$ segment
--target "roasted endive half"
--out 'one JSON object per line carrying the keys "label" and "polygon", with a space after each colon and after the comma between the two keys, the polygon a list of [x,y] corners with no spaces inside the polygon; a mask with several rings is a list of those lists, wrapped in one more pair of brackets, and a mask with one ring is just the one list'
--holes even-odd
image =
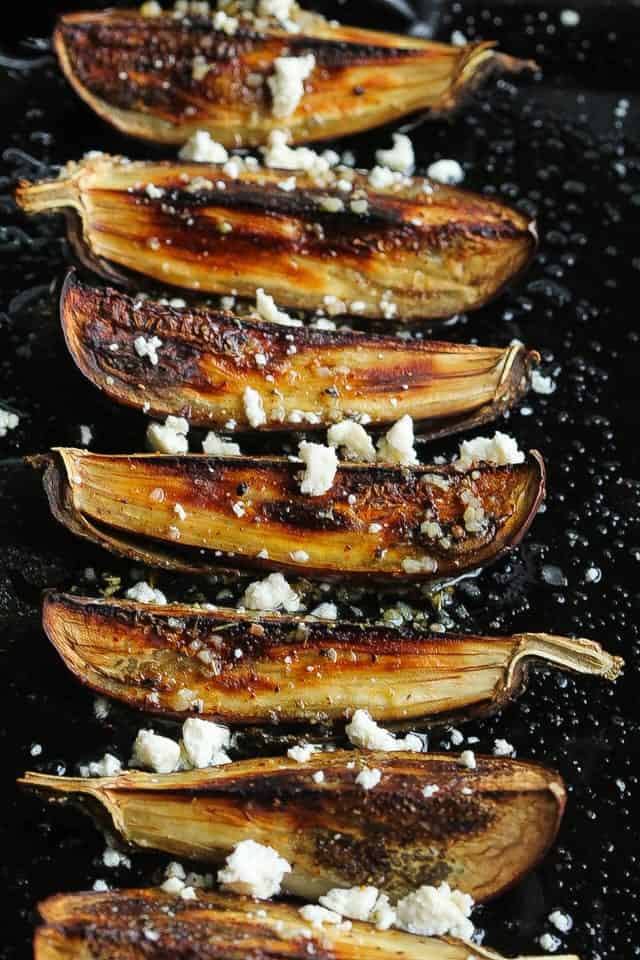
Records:
{"label": "roasted endive half", "polygon": [[183,718],[191,714],[194,699],[199,702],[199,715],[231,724],[259,724],[308,721],[338,721],[357,708],[367,709],[376,719],[392,722],[494,713],[524,690],[530,665],[539,663],[614,680],[622,669],[622,660],[605,652],[600,645],[589,641],[528,632],[510,637],[432,634],[410,625],[399,628],[379,623],[361,624],[319,620],[315,618],[222,609],[207,611],[184,605],[153,606],[129,601],[91,599],[53,592],[46,594],[43,610],[43,625],[47,635],[73,675],[93,689],[137,708]]}
{"label": "roasted endive half", "polygon": [[[49,800],[78,800],[103,816],[119,838],[134,847],[153,849],[214,864],[222,862],[237,843],[248,838],[271,846],[293,866],[282,882],[286,893],[313,900],[331,888],[373,884],[393,897],[403,896],[422,884],[446,881],[482,902],[514,884],[542,858],[555,837],[565,804],[565,790],[559,774],[534,764],[493,757],[477,757],[475,769],[469,769],[451,755],[346,751],[314,754],[306,764],[283,758],[259,758],[201,770],[163,775],[129,771],[110,779],[82,779],[27,773],[22,783],[43,792]],[[381,780],[374,789],[365,790],[355,781],[363,767],[380,770]]]}
{"label": "roasted endive half", "polygon": [[[525,394],[540,356],[518,344],[503,348],[488,348],[422,340],[408,341],[389,336],[285,326],[211,309],[176,308],[166,301],[140,300],[112,288],[87,287],[71,272],[64,283],[60,305],[62,325],[69,350],[82,373],[111,399],[154,416],[184,416],[194,425],[233,432],[251,430],[242,396],[248,386],[261,393],[267,421],[258,429],[271,430],[292,429],[321,430],[342,419],[365,419],[373,428],[394,422],[406,413],[414,419],[421,434],[432,439],[485,423],[499,416]],[[139,336],[160,338],[156,365],[138,353],[134,344]]]}
{"label": "roasted endive half", "polygon": [[[295,7],[286,23],[246,12],[236,20],[224,15],[176,17],[172,12],[149,18],[134,10],[69,13],[59,20],[52,40],[63,71],[79,96],[104,119],[123,132],[155,142],[181,144],[197,130],[207,130],[218,141],[232,147],[262,144],[273,129],[289,127],[296,142],[340,137],[420,112],[438,116],[453,111],[489,73],[532,69],[536,65],[496,52],[488,41],[456,47],[415,38],[336,25]],[[270,84],[280,58],[309,58],[306,80],[290,103],[273,94]]]}
{"label": "roasted endive half", "polygon": [[[29,213],[64,211],[70,213],[70,239],[79,259],[108,279],[131,283],[136,273],[166,284],[197,291],[255,298],[257,288],[264,288],[280,306],[314,311],[330,309],[363,317],[408,320],[448,316],[480,306],[526,265],[535,247],[535,230],[527,217],[497,201],[418,178],[374,189],[366,172],[343,168],[317,176],[302,172],[292,179],[291,171],[245,168],[236,177],[226,164],[130,162],[102,155],[66,165],[59,178],[32,183],[24,180],[17,190],[17,202]],[[349,179],[350,193],[345,193],[338,184]]]}
{"label": "roasted endive half", "polygon": [[108,456],[62,447],[33,461],[37,467],[45,466],[44,484],[54,516],[73,532],[119,554],[157,566],[194,573],[255,568],[311,577],[420,581],[450,576],[488,563],[519,542],[535,516],[544,494],[544,463],[535,451],[522,464],[501,466],[482,463],[459,470],[454,466],[401,466],[340,463],[330,490],[315,497],[301,492],[302,463],[283,458],[253,457],[166,456],[154,454]]}
{"label": "roasted endive half", "polygon": [[[133,960],[164,960],[168,957],[196,960],[236,960],[240,957],[268,957],[274,960],[308,960],[309,956],[342,960],[456,960],[470,960],[470,944],[450,938],[423,937],[396,930],[378,930],[371,924],[359,923],[315,926],[304,920],[297,908],[287,903],[261,902],[258,910],[255,901],[248,898],[215,892],[198,892],[197,901],[186,901],[169,895],[156,888],[56,895],[39,904],[39,912],[44,924],[37,929],[34,942],[35,960],[102,960],[106,957]],[[496,953],[473,943],[473,957],[477,960],[504,960]],[[556,960],[579,960],[575,957],[560,957]]]}

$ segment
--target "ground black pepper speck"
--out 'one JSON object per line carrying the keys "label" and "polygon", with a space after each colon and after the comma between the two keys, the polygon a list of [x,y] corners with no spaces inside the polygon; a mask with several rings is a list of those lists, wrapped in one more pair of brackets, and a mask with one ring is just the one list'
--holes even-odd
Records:
{"label": "ground black pepper speck", "polygon": [[[527,694],[498,718],[461,727],[477,752],[491,750],[495,737],[507,738],[520,756],[555,766],[569,782],[569,804],[558,842],[543,864],[505,897],[475,912],[488,944],[507,953],[542,953],[537,940],[546,931],[561,937],[562,949],[590,960],[639,957],[638,908],[638,626],[640,556],[637,381],[640,353],[636,314],[640,264],[637,237],[640,185],[638,77],[632,66],[640,33],[640,11],[632,4],[571,4],[582,16],[576,28],[561,25],[561,4],[447,4],[429,3],[428,19],[442,40],[458,29],[470,39],[493,37],[510,53],[539,60],[545,74],[531,81],[496,81],[453,122],[423,125],[412,133],[420,170],[439,157],[456,158],[466,170],[465,186],[503,196],[539,221],[541,244],[534,266],[506,295],[484,309],[435,332],[442,337],[503,345],[517,337],[543,353],[543,371],[558,383],[552,396],[532,395],[498,427],[542,451],[549,465],[548,503],[522,546],[498,565],[421,605],[430,619],[473,631],[543,630],[592,637],[627,660],[626,674],[616,685],[542,671],[533,678]],[[92,449],[120,453],[141,448],[146,421],[134,413],[110,407],[81,377],[65,353],[50,287],[62,274],[66,251],[61,219],[25,221],[9,200],[17,176],[34,172],[20,150],[48,167],[96,148],[142,157],[153,151],[116,135],[87,111],[65,84],[51,60],[26,70],[22,61],[47,58],[40,45],[17,41],[49,30],[49,21],[17,10],[0,58],[0,82],[5,152],[0,179],[0,399],[22,414],[19,427],[0,440],[0,644],[4,689],[0,707],[5,800],[0,826],[0,885],[4,888],[1,960],[28,957],[35,902],[53,892],[91,887],[97,877],[122,886],[155,881],[162,858],[136,856],[131,870],[108,870],[100,860],[105,843],[89,821],[70,808],[47,807],[12,788],[13,778],[27,768],[63,772],[113,749],[125,762],[140,717],[114,705],[105,719],[96,719],[93,696],[75,683],[51,651],[37,622],[41,589],[75,585],[92,594],[110,573],[131,584],[131,567],[73,539],[49,519],[36,475],[11,459],[56,445],[80,444],[80,424],[92,427]],[[315,599],[339,599],[342,615],[377,611],[377,598],[359,591],[353,597],[333,588]],[[191,584],[160,577],[155,581],[172,596],[220,598],[220,584]],[[374,148],[389,145],[388,131],[349,140],[359,164],[372,165]],[[575,926],[562,936],[546,920],[555,907],[572,915]],[[371,9],[352,2],[338,6],[342,20],[372,19]],[[430,746],[458,751],[446,730],[430,734]],[[421,450],[422,459],[455,451],[452,441]],[[404,22],[381,12],[377,26],[400,28]],[[83,577],[87,566],[97,571],[97,584]]]}

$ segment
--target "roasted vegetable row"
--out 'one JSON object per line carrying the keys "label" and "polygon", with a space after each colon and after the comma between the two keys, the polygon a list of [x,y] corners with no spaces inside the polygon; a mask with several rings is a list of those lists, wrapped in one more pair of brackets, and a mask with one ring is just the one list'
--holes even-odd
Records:
{"label": "roasted vegetable row", "polygon": [[210,611],[182,605],[153,606],[127,601],[90,599],[52,592],[45,597],[42,622],[49,638],[73,674],[96,691],[142,709],[183,718],[192,714],[191,701],[199,702],[199,716],[239,724],[342,720],[348,712],[363,707],[377,720],[392,722],[493,713],[523,691],[530,665],[538,662],[614,680],[624,664],[591,641],[540,634],[522,634],[511,637],[433,634],[410,625],[400,628],[379,624],[355,624],[274,613],[244,612],[221,608]]}
{"label": "roasted vegetable row", "polygon": [[23,181],[17,191],[17,201],[29,213],[64,211],[70,213],[70,238],[79,258],[107,279],[132,283],[133,273],[189,290],[254,297],[262,287],[283,307],[315,311],[331,309],[366,317],[406,320],[448,316],[480,306],[525,266],[535,247],[535,230],[527,217],[496,201],[417,178],[375,188],[365,172],[344,168],[319,175],[252,167],[228,172],[228,165],[130,162],[102,155],[67,165],[59,178],[35,183]]}
{"label": "roasted vegetable row", "polygon": [[[257,909],[253,899],[226,894],[198,892],[197,900],[184,901],[155,889],[57,895],[38,905],[44,925],[36,931],[34,945],[35,960],[98,960],[125,956],[130,960],[157,960],[214,957],[218,960],[236,960],[241,957],[268,957],[272,960],[308,960],[309,956],[330,957],[336,960],[470,960],[470,948],[476,960],[504,960],[496,953],[481,946],[448,938],[422,937],[396,930],[378,930],[371,924],[359,923],[315,926],[304,920],[298,909],[289,904],[265,902]],[[556,960],[579,960],[575,957],[556,955]]]}
{"label": "roasted vegetable row", "polygon": [[[316,14],[304,12],[295,4],[286,23],[244,12],[239,18],[223,15],[178,17],[173,13],[150,17],[133,10],[70,13],[60,18],[54,34],[54,45],[61,67],[76,91],[101,117],[123,132],[160,143],[182,143],[201,128],[229,147],[265,143],[270,132],[284,125],[290,128],[295,142],[339,137],[386,123],[411,113],[426,112],[435,116],[451,112],[489,73],[530,69],[535,65],[494,52],[491,42],[454,47],[405,36],[333,25]],[[280,58],[301,60],[302,71],[279,66]],[[278,91],[279,73],[287,90]],[[292,69],[298,76],[287,81]]]}
{"label": "roasted vegetable row", "polygon": [[[193,425],[233,432],[250,430],[243,397],[248,386],[262,395],[266,421],[258,430],[320,430],[346,418],[365,420],[375,429],[408,414],[417,422],[421,435],[433,439],[494,420],[526,393],[539,354],[517,345],[501,349],[459,345],[427,340],[404,341],[395,337],[280,325],[219,310],[176,307],[167,302],[136,298],[116,290],[86,286],[71,271],[63,286],[60,307],[64,335],[73,358],[83,374],[110,398],[154,416],[183,416]],[[136,349],[137,338],[157,338],[156,364]]]}
{"label": "roasted vegetable row", "polygon": [[[79,800],[107,815],[115,833],[128,844],[206,862],[221,863],[239,841],[250,838],[272,847],[293,866],[283,881],[283,890],[310,901],[332,888],[372,884],[396,899],[421,885],[447,881],[482,902],[514,884],[541,859],[555,837],[565,804],[565,790],[559,775],[538,765],[500,758],[477,757],[473,770],[451,755],[347,751],[313,754],[305,764],[284,758],[259,758],[201,770],[171,774],[149,774],[131,771],[107,779],[78,779],[28,773],[21,782],[55,800]],[[380,770],[381,780],[374,789],[364,790],[355,780],[363,767]]]}
{"label": "roasted vegetable row", "polygon": [[44,484],[55,518],[75,533],[119,554],[157,566],[194,573],[255,568],[321,578],[351,576],[354,580],[421,581],[454,575],[488,563],[519,542],[531,523],[544,496],[545,469],[540,455],[533,451],[523,463],[501,466],[484,463],[467,466],[401,466],[340,463],[330,488],[320,496],[302,493],[303,463],[281,458],[136,455],[106,456],[63,447],[49,456],[35,458],[34,464],[45,467]]}

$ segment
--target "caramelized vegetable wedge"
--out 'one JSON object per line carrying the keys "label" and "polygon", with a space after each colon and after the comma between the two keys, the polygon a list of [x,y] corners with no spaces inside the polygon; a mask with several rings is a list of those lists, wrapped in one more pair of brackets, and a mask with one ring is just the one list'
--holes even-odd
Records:
{"label": "caramelized vegetable wedge", "polygon": [[[420,581],[453,575],[488,563],[519,542],[533,520],[544,494],[545,469],[540,455],[533,451],[523,464],[499,467],[485,463],[460,471],[454,466],[407,467],[341,463],[329,492],[313,497],[299,492],[303,464],[283,458],[138,455],[108,456],[62,447],[51,455],[33,460],[36,466],[46,465],[44,484],[54,516],[73,532],[119,554],[157,566],[195,573],[252,567],[320,578],[347,576],[360,579]],[[470,508],[474,506],[474,523],[467,522]]]}
{"label": "caramelized vegetable wedge", "polygon": [[[43,791],[51,800],[84,800],[107,817],[118,836],[130,845],[220,864],[236,844],[247,837],[271,846],[292,865],[292,872],[284,877],[283,890],[311,900],[332,888],[372,883],[396,898],[423,884],[447,880],[479,901],[492,897],[513,884],[542,858],[555,837],[565,804],[565,790],[559,775],[538,765],[490,757],[478,757],[476,769],[469,769],[451,755],[348,751],[315,754],[303,764],[284,758],[259,758],[201,770],[163,775],[129,771],[111,779],[76,779],[27,772],[23,784]],[[366,792],[355,781],[362,767],[381,770],[380,785]],[[439,787],[431,797],[423,796],[426,786]],[[319,784],[312,777],[322,771]]]}
{"label": "caramelized vegetable wedge", "polygon": [[[469,346],[425,340],[403,341],[395,337],[282,326],[220,311],[183,309],[149,300],[140,301],[114,289],[88,287],[69,274],[61,295],[61,315],[66,341],[75,362],[87,378],[112,399],[155,416],[184,416],[194,425],[234,431],[251,430],[242,399],[247,385],[263,395],[267,420],[262,429],[322,429],[343,419],[368,417],[372,427],[388,424],[407,414],[420,423],[420,433],[432,439],[493,420],[510,407],[528,390],[531,372],[540,356],[518,345],[501,349]],[[137,353],[134,344],[138,336],[157,336],[162,342],[155,366]]]}
{"label": "caramelized vegetable wedge", "polygon": [[180,717],[189,716],[193,700],[200,701],[199,715],[233,724],[339,720],[352,710],[366,708],[376,719],[391,722],[457,715],[468,716],[495,712],[524,690],[530,665],[537,661],[578,672],[616,679],[624,663],[588,640],[527,633],[509,637],[431,634],[412,626],[398,628],[385,625],[323,622],[318,619],[221,609],[209,612],[185,605],[152,606],[128,601],[88,599],[52,592],[44,598],[43,627],[67,666],[84,684],[131,706]]}
{"label": "caramelized vegetable wedge", "polygon": [[[263,144],[273,129],[290,128],[295,142],[338,137],[374,127],[413,113],[426,112],[436,116],[451,112],[492,72],[514,72],[536,66],[493,51],[491,42],[456,47],[405,36],[332,25],[321,17],[297,10],[294,16],[296,33],[287,31],[275,20],[244,15],[232,33],[214,29],[212,17],[177,18],[170,13],[150,19],[133,10],[70,13],[60,18],[52,40],[62,69],[79,96],[102,118],[127,134],[161,143],[181,144],[198,129],[208,130],[214,139],[232,147]],[[303,98],[291,113],[277,116],[268,81],[274,74],[274,61],[281,56],[316,58]]]}
{"label": "caramelized vegetable wedge", "polygon": [[[482,305],[527,264],[535,245],[534,229],[528,218],[496,201],[418,178],[374,191],[366,174],[346,168],[338,175],[331,170],[319,177],[301,173],[291,190],[291,170],[246,169],[235,178],[220,165],[130,162],[102,155],[67,165],[59,178],[35,183],[21,182],[16,200],[27,212],[66,211],[71,214],[70,239],[79,258],[101,275],[119,282],[131,282],[133,271],[160,282],[197,291],[253,297],[263,287],[282,307],[325,311],[328,302],[365,317],[413,320],[428,317],[444,317]],[[348,196],[337,187],[338,177],[353,179],[353,191]]]}
{"label": "caramelized vegetable wedge", "polygon": [[[274,960],[308,960],[309,956],[330,957],[335,960],[428,960],[470,960],[470,944],[448,938],[428,938],[394,930],[380,931],[371,924],[352,922],[350,929],[345,924],[316,927],[305,921],[294,906],[284,903],[262,902],[258,911],[254,900],[220,893],[198,893],[197,901],[185,901],[154,889],[65,894],[52,897],[38,905],[44,925],[37,930],[34,944],[35,960],[95,960],[125,956],[130,960],[165,960],[168,956],[193,960],[215,957],[219,960],[238,960],[240,943],[243,957],[268,957]],[[473,956],[478,960],[502,960],[497,953],[473,944]],[[568,956],[556,960],[578,960]]]}

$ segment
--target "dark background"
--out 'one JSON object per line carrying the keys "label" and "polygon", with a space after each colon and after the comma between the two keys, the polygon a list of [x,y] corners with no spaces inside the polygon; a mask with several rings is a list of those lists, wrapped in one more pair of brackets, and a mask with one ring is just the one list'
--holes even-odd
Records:
{"label": "dark background", "polygon": [[[440,596],[442,621],[458,629],[499,630],[543,629],[592,637],[627,659],[627,673],[616,686],[544,672],[536,674],[525,697],[496,720],[467,724],[464,733],[481,738],[477,749],[490,750],[495,736],[507,737],[524,756],[558,767],[570,786],[569,805],[558,842],[543,865],[501,900],[477,911],[477,924],[487,930],[486,943],[509,954],[542,952],[535,940],[550,928],[545,918],[555,906],[570,912],[575,922],[561,949],[594,960],[640,957],[638,922],[638,629],[640,546],[638,498],[638,326],[640,173],[637,51],[640,47],[640,7],[636,4],[582,2],[422,4],[423,24],[441,40],[458,28],[469,38],[494,38],[511,54],[536,58],[543,72],[532,80],[494,82],[455,121],[426,124],[413,132],[420,170],[440,156],[457,158],[467,170],[466,186],[501,194],[540,220],[540,253],[528,274],[499,301],[445,329],[448,338],[504,344],[517,337],[542,351],[545,371],[558,379],[553,397],[533,396],[500,427],[543,452],[549,464],[549,499],[525,543],[506,560]],[[0,667],[5,682],[0,704],[4,782],[0,837],[0,885],[4,887],[0,958],[27,957],[36,901],[56,891],[89,888],[98,876],[121,886],[154,881],[160,858],[137,856],[132,870],[108,871],[99,860],[105,844],[87,820],[71,810],[48,808],[14,789],[13,779],[27,767],[61,772],[113,748],[124,760],[140,719],[115,706],[104,721],[95,718],[92,695],[78,687],[54,656],[37,623],[42,588],[75,585],[92,593],[82,571],[92,565],[102,586],[108,573],[130,578],[129,566],[75,541],[48,518],[36,477],[13,458],[60,444],[79,444],[79,424],[92,426],[92,449],[122,452],[141,448],[145,422],[137,414],[109,407],[74,368],[64,349],[49,286],[61,274],[67,255],[59,219],[26,223],[9,199],[15,179],[97,148],[143,157],[150,149],[114,134],[76,99],[58,73],[44,41],[56,13],[73,5],[23,3],[4,14],[0,50],[0,101],[5,152],[0,177],[0,399],[23,413],[19,428],[0,441]],[[409,23],[377,3],[354,0],[328,8],[343,20],[391,29],[408,29]],[[352,139],[359,164],[371,165],[374,148],[389,140],[385,131]],[[217,585],[161,581],[171,595],[217,595]],[[568,6],[581,12],[578,27],[562,27],[558,12]],[[455,449],[454,441],[421,451],[424,458]],[[446,731],[432,735],[431,746],[451,749]],[[593,566],[601,572],[600,582],[588,582],[584,573]],[[347,591],[338,591],[343,613],[350,615]],[[34,743],[42,745],[41,756],[29,755]],[[360,603],[375,609],[375,596]]]}

